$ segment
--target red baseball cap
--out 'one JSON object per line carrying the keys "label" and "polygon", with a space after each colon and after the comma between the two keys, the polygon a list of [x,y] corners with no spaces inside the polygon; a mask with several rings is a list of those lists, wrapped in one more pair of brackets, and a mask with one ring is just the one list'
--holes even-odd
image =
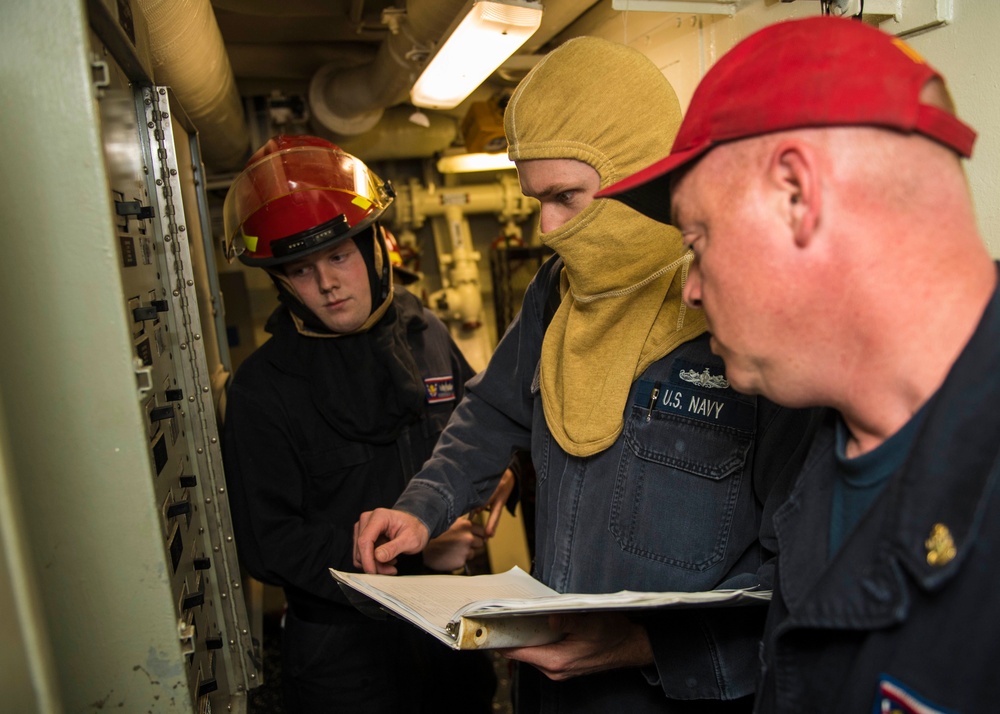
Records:
{"label": "red baseball cap", "polygon": [[902,40],[856,20],[826,16],[778,22],[757,32],[737,44],[711,67],[699,84],[668,156],[595,194],[617,199],[648,216],[665,223],[670,223],[669,181],[674,171],[689,164],[719,144],[773,132],[798,128],[860,125],[882,127],[905,133],[920,133],[948,147],[963,157],[970,157],[977,133],[947,111],[920,102],[920,93],[928,80],[942,76]]}

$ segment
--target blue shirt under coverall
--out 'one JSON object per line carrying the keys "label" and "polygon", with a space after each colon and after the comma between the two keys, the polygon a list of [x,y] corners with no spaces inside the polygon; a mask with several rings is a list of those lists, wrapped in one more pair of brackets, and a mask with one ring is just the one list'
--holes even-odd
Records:
{"label": "blue shirt under coverall", "polygon": [[[559,592],[684,591],[771,585],[772,553],[758,541],[770,529],[762,529],[798,471],[814,413],[782,409],[764,399],[735,393],[725,381],[723,361],[711,354],[707,334],[690,341],[648,368],[632,385],[620,438],[609,449],[585,459],[569,455],[560,448],[546,426],[537,379],[547,299],[558,278],[562,262],[557,257],[544,264],[526,293],[521,312],[504,335],[486,370],[469,382],[467,396],[456,409],[431,458],[395,504],[418,517],[437,535],[459,515],[489,498],[515,447],[530,448],[537,475],[534,576]],[[756,678],[765,607],[708,610],[690,610],[643,617],[657,659],[654,667],[615,670],[553,683],[530,667],[522,666],[518,694],[519,712],[650,712],[727,711],[719,701],[742,699],[738,708],[747,710]]]}

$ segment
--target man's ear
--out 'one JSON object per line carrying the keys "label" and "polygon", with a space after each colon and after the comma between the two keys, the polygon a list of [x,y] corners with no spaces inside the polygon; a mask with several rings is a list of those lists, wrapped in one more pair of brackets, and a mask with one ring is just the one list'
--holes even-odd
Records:
{"label": "man's ear", "polygon": [[768,176],[772,186],[779,191],[783,213],[797,245],[801,247],[808,245],[820,223],[821,211],[821,198],[818,156],[810,145],[796,139],[788,139],[778,143],[772,152],[768,168]]}

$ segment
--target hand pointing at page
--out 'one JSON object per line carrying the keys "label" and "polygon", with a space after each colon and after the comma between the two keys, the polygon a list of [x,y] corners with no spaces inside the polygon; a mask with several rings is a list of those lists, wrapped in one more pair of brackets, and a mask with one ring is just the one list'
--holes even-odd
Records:
{"label": "hand pointing at page", "polygon": [[416,517],[403,511],[381,508],[362,513],[354,528],[354,565],[371,574],[396,574],[395,560],[399,554],[413,554],[422,551],[429,541],[429,533],[427,527]]}

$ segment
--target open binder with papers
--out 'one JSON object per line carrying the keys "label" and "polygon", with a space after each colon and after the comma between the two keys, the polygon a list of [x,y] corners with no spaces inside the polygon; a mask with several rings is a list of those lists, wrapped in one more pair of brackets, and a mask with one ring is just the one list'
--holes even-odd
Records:
{"label": "open binder with papers", "polygon": [[769,590],[744,589],[695,592],[643,592],[623,591],[605,594],[559,594],[516,567],[505,573],[474,576],[436,575],[396,576],[349,573],[330,569],[331,573],[351,600],[363,611],[373,600],[383,608],[421,628],[454,649],[486,649],[541,645],[558,641],[563,634],[550,628],[548,615],[558,613],[577,613],[609,610],[626,611],[662,608],[679,608],[766,605],[772,596]]}

